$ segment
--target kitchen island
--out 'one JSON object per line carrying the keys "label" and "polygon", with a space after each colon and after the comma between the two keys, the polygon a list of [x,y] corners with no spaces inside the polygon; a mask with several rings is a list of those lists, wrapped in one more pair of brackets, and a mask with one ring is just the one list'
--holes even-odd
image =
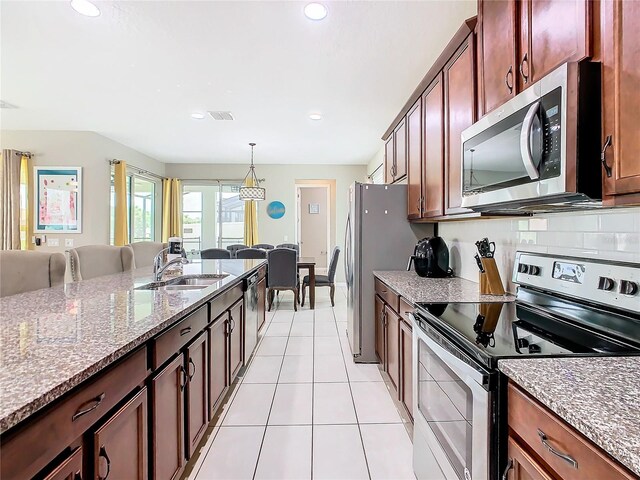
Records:
{"label": "kitchen island", "polygon": [[[247,352],[243,352],[243,280],[256,273],[264,277],[266,266],[265,260],[203,260],[184,265],[176,275],[209,277],[208,284],[177,289],[143,289],[154,280],[150,267],[7,297],[0,299],[0,339],[0,430],[2,445],[2,478],[29,478],[43,469],[56,473],[51,463],[81,458],[81,470],[89,477],[103,476],[108,471],[118,477],[118,461],[101,446],[99,432],[110,422],[104,418],[134,402],[138,439],[135,477],[169,478],[183,470],[189,448],[182,449],[185,434],[194,441],[200,439],[224,391],[232,383]],[[176,445],[174,472],[161,467],[162,455],[155,455],[155,440],[149,444],[144,438],[150,430],[153,440],[155,422],[161,426],[165,442]],[[177,417],[186,408],[185,429],[173,428],[179,439],[166,438],[171,434],[160,421],[159,411],[168,419],[173,401]],[[190,400],[195,401],[200,412],[188,410]],[[202,424],[198,429],[195,420],[199,417]]]}

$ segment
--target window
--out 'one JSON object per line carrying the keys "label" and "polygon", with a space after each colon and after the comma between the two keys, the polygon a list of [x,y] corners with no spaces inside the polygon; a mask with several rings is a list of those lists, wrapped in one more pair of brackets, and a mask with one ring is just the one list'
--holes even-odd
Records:
{"label": "window", "polygon": [[[159,228],[155,228],[160,223],[159,215],[160,211],[155,208],[160,202],[159,198],[162,190],[160,181],[136,174],[127,172],[126,189],[129,235],[130,242],[155,241],[159,238]],[[112,173],[111,179],[110,200],[111,209],[110,214],[110,243],[114,244],[115,224],[115,199],[114,178]]]}
{"label": "window", "polygon": [[245,202],[240,200],[238,196],[240,184],[223,183],[216,181],[194,184],[183,184],[183,242],[185,250],[190,251],[211,248],[225,248],[229,245],[244,242],[244,210]]}

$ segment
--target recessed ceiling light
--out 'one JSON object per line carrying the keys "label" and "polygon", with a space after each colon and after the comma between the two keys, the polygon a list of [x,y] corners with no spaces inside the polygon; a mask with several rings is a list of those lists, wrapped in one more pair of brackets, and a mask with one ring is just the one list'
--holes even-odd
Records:
{"label": "recessed ceiling light", "polygon": [[77,12],[85,16],[96,17],[100,15],[100,11],[97,6],[96,6],[88,0],[71,0],[70,4],[73,9]]}
{"label": "recessed ceiling light", "polygon": [[322,114],[318,113],[313,113],[309,114],[309,119],[316,121],[322,120],[323,117]]}
{"label": "recessed ceiling light", "polygon": [[190,114],[193,119],[201,120],[205,118],[207,116],[204,114],[199,112],[195,112]]}
{"label": "recessed ceiling light", "polygon": [[306,17],[312,20],[321,20],[326,17],[328,12],[326,7],[320,3],[310,3],[305,6],[304,11]]}

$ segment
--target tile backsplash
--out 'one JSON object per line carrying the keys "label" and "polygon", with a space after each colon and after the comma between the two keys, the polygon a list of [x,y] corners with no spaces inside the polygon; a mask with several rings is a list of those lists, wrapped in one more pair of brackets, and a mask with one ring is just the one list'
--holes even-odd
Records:
{"label": "tile backsplash", "polygon": [[476,252],[475,241],[485,237],[496,243],[496,261],[502,277],[509,291],[514,292],[516,287],[510,282],[515,254],[518,250],[566,255],[584,258],[595,258],[626,261],[640,263],[640,207],[633,208],[602,209],[595,211],[586,211],[545,214],[527,218],[489,219],[455,222],[443,222],[439,224],[439,234],[447,243],[450,253],[450,265],[457,276],[478,282],[478,271],[474,258]]}

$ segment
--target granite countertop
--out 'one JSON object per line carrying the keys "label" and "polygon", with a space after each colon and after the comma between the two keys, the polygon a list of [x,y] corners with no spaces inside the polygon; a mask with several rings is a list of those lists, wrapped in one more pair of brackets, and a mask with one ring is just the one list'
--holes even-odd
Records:
{"label": "granite countertop", "polygon": [[499,367],[506,375],[580,432],[636,474],[640,476],[640,378],[637,374],[640,370],[640,357],[588,357],[578,358],[514,359],[499,361]]}
{"label": "granite countertop", "polygon": [[427,278],[419,276],[413,271],[373,271],[374,275],[410,302],[414,304],[421,302],[432,303],[446,303],[457,302],[466,303],[489,302],[509,302],[515,300],[515,296],[508,294],[503,296],[489,295],[481,295],[479,291],[479,284],[465,279],[456,277],[442,278]]}
{"label": "granite countertop", "polygon": [[134,290],[139,286],[150,283],[153,279],[151,266],[122,273],[6,297],[0,299],[0,434],[6,431],[110,364],[127,354],[170,325],[257,269],[265,260],[199,260],[183,266],[183,275],[229,273],[227,277],[202,290]]}

